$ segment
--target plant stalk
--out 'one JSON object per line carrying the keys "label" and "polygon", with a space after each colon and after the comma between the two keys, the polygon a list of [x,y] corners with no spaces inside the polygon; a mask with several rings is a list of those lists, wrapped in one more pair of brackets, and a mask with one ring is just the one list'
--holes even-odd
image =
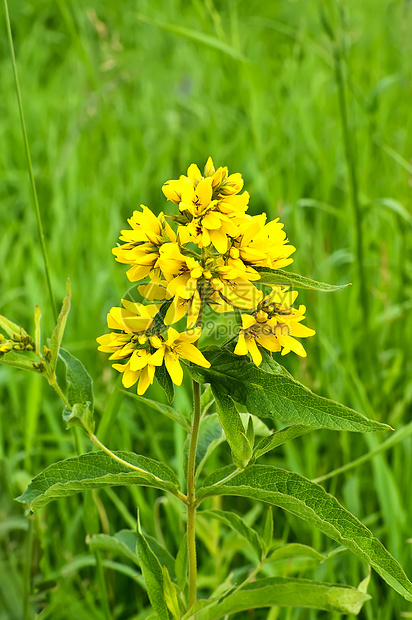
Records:
{"label": "plant stalk", "polygon": [[197,573],[196,540],[195,528],[196,514],[195,475],[195,464],[197,445],[199,430],[201,406],[200,403],[200,384],[193,380],[193,391],[194,409],[188,460],[187,479],[187,533],[188,555],[189,579],[189,584],[188,605],[189,609],[193,606],[196,601]]}

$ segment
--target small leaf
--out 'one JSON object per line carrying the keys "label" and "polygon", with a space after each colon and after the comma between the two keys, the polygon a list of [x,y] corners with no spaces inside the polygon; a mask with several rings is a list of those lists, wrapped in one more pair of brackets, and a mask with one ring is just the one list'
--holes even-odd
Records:
{"label": "small leaf", "polygon": [[11,338],[16,334],[19,335],[23,332],[23,335],[27,335],[25,331],[22,328],[5,317],[1,315],[0,316],[0,329],[4,332]]}
{"label": "small leaf", "polygon": [[263,540],[265,545],[266,551],[270,548],[272,542],[273,534],[273,513],[271,505],[267,512],[265,522],[263,534]]}
{"label": "small leaf", "polygon": [[70,353],[64,349],[60,348],[59,356],[63,361],[66,367],[66,377],[68,385],[67,395],[70,405],[89,403],[89,408],[91,412],[93,412],[94,400],[93,387],[93,383],[92,379],[81,361],[76,358]]}
{"label": "small leaf", "polygon": [[159,384],[165,392],[169,404],[173,403],[174,397],[174,386],[169,374],[166,369],[165,364],[156,367],[155,376]]}
{"label": "small leaf", "polygon": [[312,429],[309,427],[295,424],[275,432],[268,436],[263,438],[256,446],[253,454],[254,458],[258,458],[264,454],[272,450],[286,442],[302,435],[309,433]]}
{"label": "small leaf", "polygon": [[245,430],[240,416],[230,396],[221,391],[212,384],[212,389],[216,402],[219,420],[225,433],[228,442],[232,451],[233,460],[238,467],[242,468],[246,467],[252,455],[252,449],[248,440],[245,434]]}
{"label": "small leaf", "polygon": [[251,447],[253,449],[254,444],[255,440],[255,433],[253,420],[252,416],[249,416],[247,425],[246,436]]}
{"label": "small leaf", "polygon": [[162,567],[163,583],[163,596],[167,606],[172,615],[175,620],[181,620],[181,618],[178,600],[176,590],[170,578],[170,576],[165,566]]}
{"label": "small leaf", "polygon": [[103,451],[97,451],[70,458],[51,465],[34,478],[23,494],[16,499],[20,502],[29,504],[32,511],[36,510],[61,497],[68,496],[89,489],[95,489],[107,486],[137,485],[158,488],[175,494],[179,488],[179,482],[174,472],[167,466],[154,460],[128,452],[113,452],[116,456],[131,464],[136,469],[132,469],[115,460]]}
{"label": "small leaf", "polygon": [[87,431],[88,432],[94,433],[95,425],[92,412],[90,409],[90,403],[86,402],[87,403],[75,403],[71,409],[66,407],[63,412],[63,419],[66,421],[68,429],[74,426],[78,426]]}
{"label": "small leaf", "polygon": [[55,371],[60,348],[63,337],[67,319],[70,308],[70,300],[71,296],[70,285],[70,281],[68,278],[66,286],[66,295],[63,301],[62,307],[52,334],[50,348],[51,354],[50,365],[53,371]]}
{"label": "small leaf", "polygon": [[138,565],[139,565],[138,558],[136,552],[136,543],[137,537],[136,532],[129,530],[121,530],[113,536],[102,534],[97,534],[91,537],[88,542],[91,551],[107,551],[114,554],[123,556]]}
{"label": "small leaf", "polygon": [[185,533],[182,538],[176,558],[175,566],[176,578],[179,588],[183,591],[187,582],[188,564],[187,534]]}
{"label": "small leaf", "polygon": [[190,430],[190,426],[187,418],[182,414],[177,411],[173,408],[169,406],[138,395],[132,392],[126,390],[120,389],[120,391],[138,401],[147,407],[159,412],[167,417],[172,420],[178,423],[187,430]]}
{"label": "small leaf", "polygon": [[[294,379],[282,366],[272,359],[270,364],[266,361],[264,369],[257,367],[244,356],[238,356],[227,350],[215,347],[203,351],[211,365],[208,369],[198,366],[188,366],[193,379],[210,383],[215,394],[218,393],[221,398],[225,396],[246,406],[248,411],[260,418],[279,419],[288,423],[297,423],[313,428],[327,428],[333,430],[346,430],[360,432],[387,430],[392,429],[388,425],[369,419],[353,410],[329,399],[317,395]],[[270,356],[264,355],[265,360]]]}
{"label": "small leaf", "polygon": [[41,312],[38,305],[36,305],[35,308],[34,316],[35,330],[35,345],[36,353],[41,353],[41,330],[40,326]]}
{"label": "small leaf", "polygon": [[274,270],[264,267],[256,268],[262,278],[258,281],[261,283],[266,283],[272,285],[283,285],[287,284],[292,285],[298,288],[324,292],[332,292],[340,290],[350,285],[350,283],[342,285],[333,285],[313,280],[301,275],[285,271],[280,269]]}
{"label": "small leaf", "polygon": [[322,562],[325,560],[325,556],[324,556],[311,547],[302,544],[296,543],[290,543],[277,548],[273,552],[270,556],[270,561],[279,560],[287,558],[295,557],[300,556],[306,557],[317,560],[318,562]]}
{"label": "small leaf", "polygon": [[149,598],[152,606],[159,616],[161,620],[169,620],[169,615],[163,594],[163,575],[161,566],[156,556],[150,548],[146,540],[141,531],[140,524],[140,520],[138,515],[137,528],[137,532],[136,551],[146,585]]}
{"label": "small leaf", "polygon": [[216,510],[204,510],[199,512],[199,516],[215,519],[229,527],[236,532],[246,540],[256,554],[259,561],[263,556],[263,549],[260,537],[255,530],[246,524],[244,520],[240,516],[233,512]]}
{"label": "small leaf", "polygon": [[41,362],[34,362],[24,355],[13,351],[9,351],[3,355],[0,355],[0,363],[14,367],[20,369],[42,374],[45,370],[45,368]]}
{"label": "small leaf", "polygon": [[248,584],[224,598],[221,602],[214,602],[204,605],[204,601],[199,601],[182,620],[216,620],[230,614],[243,611],[274,606],[303,607],[350,614],[358,614],[365,601],[370,600],[370,596],[354,588],[347,586],[336,585],[309,580],[278,577],[269,577]]}
{"label": "small leaf", "polygon": [[196,466],[198,469],[197,474],[198,476],[204,463],[213,450],[224,440],[224,437],[221,425],[217,414],[212,414],[201,418],[199,430],[198,440],[196,454]]}
{"label": "small leaf", "polygon": [[[232,495],[261,500],[280,507],[301,518],[347,548],[374,568],[386,582],[407,600],[412,601],[412,585],[400,565],[366,527],[353,515],[339,504],[336,498],[326,492],[322,487],[298,474],[271,466],[253,465],[241,472],[234,474],[233,465],[213,473],[204,483],[204,487],[198,489],[197,495],[199,499],[215,495]],[[220,485],[219,480],[223,481]]]}

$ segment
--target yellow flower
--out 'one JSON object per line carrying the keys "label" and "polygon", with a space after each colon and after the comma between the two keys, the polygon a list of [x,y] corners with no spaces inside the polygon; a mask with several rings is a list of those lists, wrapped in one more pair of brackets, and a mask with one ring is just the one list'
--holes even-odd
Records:
{"label": "yellow flower", "polygon": [[167,251],[168,246],[178,250],[177,239],[176,235],[166,220],[163,212],[156,217],[148,207],[141,205],[142,211],[134,211],[133,215],[128,221],[132,230],[122,230],[120,239],[125,242],[122,246],[114,248],[112,251],[118,261],[132,266],[127,272],[128,279],[133,282],[144,278],[155,270],[159,270],[159,259],[162,253]]}
{"label": "yellow flower", "polygon": [[272,269],[277,269],[291,264],[294,260],[289,256],[295,251],[295,247],[288,245],[288,240],[286,234],[283,230],[284,225],[279,222],[279,218],[270,222],[266,223],[267,214],[263,213],[248,220],[244,220],[239,224],[240,234],[233,242],[233,248],[238,249],[240,258],[246,263],[253,266],[268,267]]}
{"label": "yellow flower", "polygon": [[180,333],[170,326],[167,333],[167,339],[162,342],[159,347],[157,353],[163,356],[166,368],[174,384],[180,386],[183,379],[183,370],[180,364],[179,358],[188,360],[193,363],[206,368],[210,368],[210,363],[193,343],[199,339],[202,328],[197,328],[186,332]]}
{"label": "yellow flower", "polygon": [[148,305],[122,300],[124,308],[113,307],[107,317],[108,328],[118,331],[96,338],[99,345],[98,349],[104,352],[111,353],[109,360],[124,360],[128,358],[126,364],[113,364],[113,368],[123,373],[122,380],[123,385],[127,388],[138,382],[138,394],[143,394],[153,381],[155,366],[162,364],[162,359],[157,352],[152,354],[149,349],[151,342],[145,332],[153,325],[153,318],[159,309],[157,305]]}
{"label": "yellow flower", "polygon": [[248,207],[249,195],[246,191],[242,195],[237,196],[243,185],[243,180],[239,172],[229,176],[227,167],[216,170],[210,157],[206,164],[203,177],[195,163],[190,165],[187,172],[187,176],[182,175],[179,180],[166,181],[162,189],[165,196],[174,203],[179,205],[179,210],[186,215],[186,221],[178,228],[179,240],[183,245],[190,241],[196,243],[200,248],[207,247],[212,244],[218,252],[222,254],[228,250],[228,237],[235,237],[239,234],[238,223],[243,218]]}
{"label": "yellow flower", "polygon": [[281,351],[282,356],[292,351],[302,357],[306,357],[306,352],[302,344],[294,337],[308,337],[315,334],[314,330],[301,324],[306,308],[302,305],[297,309],[291,307],[299,293],[277,286],[273,291],[258,304],[257,308],[253,314],[242,314],[242,326],[234,353],[238,355],[245,355],[250,354],[255,365],[259,366],[262,360],[262,356],[258,345],[272,352]]}

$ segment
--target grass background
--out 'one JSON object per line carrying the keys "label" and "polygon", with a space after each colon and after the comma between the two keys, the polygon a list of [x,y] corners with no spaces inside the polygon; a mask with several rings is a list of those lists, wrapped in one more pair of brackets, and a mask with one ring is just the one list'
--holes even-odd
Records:
{"label": "grass background", "polygon": [[[114,388],[117,380],[105,357],[96,352],[95,337],[105,332],[105,315],[128,287],[123,267],[115,262],[110,252],[133,209],[143,202],[158,212],[166,207],[160,185],[184,172],[192,160],[202,166],[208,156],[242,174],[251,197],[250,212],[280,216],[297,251],[293,271],[331,283],[353,282],[353,286],[333,295],[302,292],[299,297],[307,306],[308,323],[318,331],[307,345],[307,360],[284,359],[289,369],[310,388],[404,431],[403,440],[358,467],[329,479],[323,484],[370,527],[411,575],[411,496],[409,492],[412,451],[410,420],[412,393],[410,350],[412,329],[411,320],[411,95],[412,7],[408,0],[286,1],[227,0],[88,2],[37,0],[16,0],[10,8],[24,107],[55,296],[61,302],[67,276],[72,282],[73,302],[64,345],[86,364],[96,383],[98,418],[104,419],[109,447],[129,449],[172,463],[182,477],[183,434],[167,420],[148,413]],[[152,490],[123,489],[99,493],[100,517],[92,512],[90,500],[75,496],[48,506],[29,525],[22,508],[12,500],[43,467],[75,453],[72,435],[65,430],[58,402],[41,378],[0,368],[0,619],[20,620],[36,611],[45,619],[146,618],[150,613],[144,590],[111,564],[112,557],[90,553],[85,534],[108,530],[106,515],[117,529],[133,526],[138,503],[145,532],[162,537],[172,553],[176,553],[184,526],[179,509]],[[53,326],[26,164],[3,13],[0,34],[0,212],[0,313],[31,330],[35,303],[42,308],[44,333],[49,335]],[[264,460],[316,478],[378,447],[387,437],[324,432],[296,440]],[[207,595],[246,552],[228,533],[199,524],[199,556],[202,592]],[[292,574],[356,585],[366,574],[367,568],[345,551],[319,567],[309,562],[272,565],[273,574]],[[369,620],[411,617],[411,607],[373,574],[369,591],[373,596],[359,616]],[[275,537],[312,544],[321,552],[334,548],[332,542],[275,509]],[[244,515],[259,528],[263,525],[266,508],[228,497],[223,505]],[[258,611],[252,618],[322,619],[333,615],[307,610]],[[209,468],[229,462],[228,447],[223,443]],[[180,390],[176,406],[189,411],[190,395]],[[163,399],[157,385],[147,395]],[[215,548],[219,534],[224,550]]]}

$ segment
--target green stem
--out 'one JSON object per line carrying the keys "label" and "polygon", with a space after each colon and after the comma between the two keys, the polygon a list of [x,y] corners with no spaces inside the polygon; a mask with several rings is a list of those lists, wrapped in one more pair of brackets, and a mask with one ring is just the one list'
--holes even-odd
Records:
{"label": "green stem", "polygon": [[187,481],[187,533],[188,555],[189,579],[189,586],[188,605],[189,609],[193,606],[196,601],[197,571],[196,544],[195,524],[196,518],[195,474],[195,466],[197,445],[199,429],[201,408],[200,403],[200,384],[193,380],[193,389],[194,409],[188,460]]}
{"label": "green stem", "polygon": [[16,62],[10,21],[7,0],[4,0],[5,18],[14,76],[21,123],[27,162],[35,210],[39,237],[43,259],[45,272],[50,300],[55,321],[57,321],[57,313],[56,306],[51,284],[49,265],[46,248],[37,193],[33,172],[29,145],[25,122],[23,107]]}

